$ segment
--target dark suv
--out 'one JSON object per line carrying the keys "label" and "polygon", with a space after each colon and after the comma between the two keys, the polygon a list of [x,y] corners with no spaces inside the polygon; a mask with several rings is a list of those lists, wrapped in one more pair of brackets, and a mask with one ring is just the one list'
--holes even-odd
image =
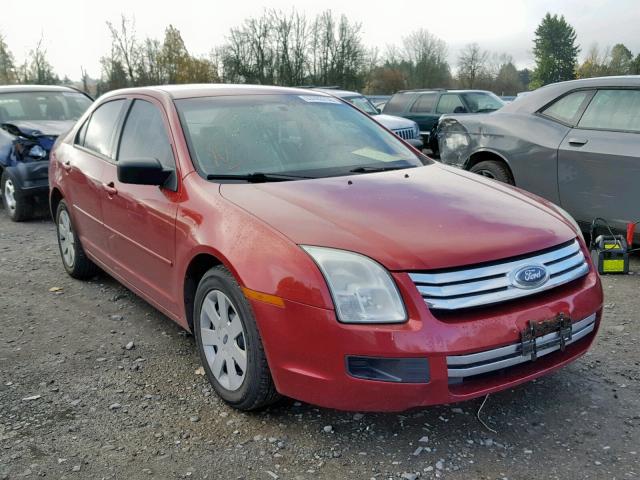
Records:
{"label": "dark suv", "polygon": [[489,113],[499,109],[506,104],[498,97],[489,91],[471,90],[419,89],[399,91],[388,101],[383,110],[384,114],[399,116],[412,120],[418,123],[423,142],[434,154],[438,155],[438,143],[434,131],[437,127],[441,115],[456,113]]}

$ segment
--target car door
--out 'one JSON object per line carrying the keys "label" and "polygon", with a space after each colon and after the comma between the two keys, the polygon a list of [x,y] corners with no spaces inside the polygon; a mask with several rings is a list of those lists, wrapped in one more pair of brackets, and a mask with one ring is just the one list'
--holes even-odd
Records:
{"label": "car door", "polygon": [[640,191],[638,187],[640,180],[640,89],[607,89],[597,90],[577,124],[564,138],[558,152],[558,171],[561,205],[579,221],[587,223],[600,216],[610,223],[612,227],[624,230],[626,222],[640,221]]}
{"label": "car door", "polygon": [[106,237],[103,222],[101,199],[103,192],[102,176],[105,166],[113,161],[116,126],[123,111],[125,101],[121,99],[106,102],[99,106],[85,122],[78,132],[73,145],[60,150],[59,156],[64,172],[64,194],[70,207],[78,235],[85,249],[99,260],[104,261],[108,258]]}
{"label": "car door", "polygon": [[467,113],[468,111],[467,107],[458,94],[454,93],[445,93],[440,96],[436,109],[437,118],[444,114],[452,114]]}
{"label": "car door", "polygon": [[438,121],[439,115],[434,113],[434,108],[437,100],[438,94],[434,92],[420,94],[410,107],[405,115],[405,117],[418,123],[420,129],[420,133],[423,137],[425,143],[427,142],[431,131]]}
{"label": "car door", "polygon": [[[102,207],[110,254],[117,273],[138,290],[152,299],[162,308],[174,313],[180,311],[176,301],[180,296],[172,290],[175,270],[175,223],[179,194],[177,190],[178,176],[172,139],[162,106],[151,99],[136,98],[129,104],[119,139],[116,162],[106,166],[103,177],[107,187],[102,197]],[[137,185],[121,183],[118,179],[116,164],[143,158],[156,158],[167,169],[171,169],[174,173],[165,186]]]}

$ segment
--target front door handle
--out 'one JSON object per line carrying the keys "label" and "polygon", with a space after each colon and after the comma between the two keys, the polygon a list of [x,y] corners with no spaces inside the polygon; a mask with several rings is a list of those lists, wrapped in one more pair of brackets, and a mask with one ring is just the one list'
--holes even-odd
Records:
{"label": "front door handle", "polygon": [[103,182],[103,187],[109,196],[112,196],[117,195],[118,191],[115,187],[114,182],[109,182],[111,183],[105,184]]}
{"label": "front door handle", "polygon": [[569,138],[568,141],[570,145],[577,146],[581,146],[586,144],[587,142],[588,144],[588,140],[583,138]]}
{"label": "front door handle", "polygon": [[65,171],[69,172],[71,169],[71,162],[69,160],[65,160],[67,161],[62,162],[62,165],[65,170]]}

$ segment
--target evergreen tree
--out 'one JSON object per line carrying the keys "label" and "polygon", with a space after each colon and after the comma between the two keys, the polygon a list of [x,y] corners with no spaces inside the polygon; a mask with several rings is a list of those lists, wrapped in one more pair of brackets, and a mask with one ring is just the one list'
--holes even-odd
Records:
{"label": "evergreen tree", "polygon": [[564,16],[552,15],[547,13],[535,32],[533,53],[535,57],[536,66],[533,77],[533,84],[537,87],[551,83],[574,79],[577,63],[577,57],[580,49],[576,42],[577,36],[573,27],[565,20]]}

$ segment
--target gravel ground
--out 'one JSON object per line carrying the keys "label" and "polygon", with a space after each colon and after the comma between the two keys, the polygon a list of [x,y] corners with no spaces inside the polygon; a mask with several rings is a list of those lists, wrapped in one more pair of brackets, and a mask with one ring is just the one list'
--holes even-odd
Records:
{"label": "gravel ground", "polygon": [[[495,432],[488,431],[475,419],[481,400],[396,414],[355,414],[322,409],[289,400],[258,414],[242,414],[227,407],[215,396],[201,374],[193,338],[105,274],[86,283],[73,280],[64,273],[59,259],[53,225],[45,219],[16,225],[0,214],[0,457],[0,480],[17,478],[92,479],[184,478],[209,479],[433,479],[626,479],[640,476],[639,334],[634,326],[638,321],[640,275],[605,277],[606,315],[597,343],[590,353],[553,376],[489,397],[481,417]],[[633,268],[640,274],[640,260],[634,259]]]}

